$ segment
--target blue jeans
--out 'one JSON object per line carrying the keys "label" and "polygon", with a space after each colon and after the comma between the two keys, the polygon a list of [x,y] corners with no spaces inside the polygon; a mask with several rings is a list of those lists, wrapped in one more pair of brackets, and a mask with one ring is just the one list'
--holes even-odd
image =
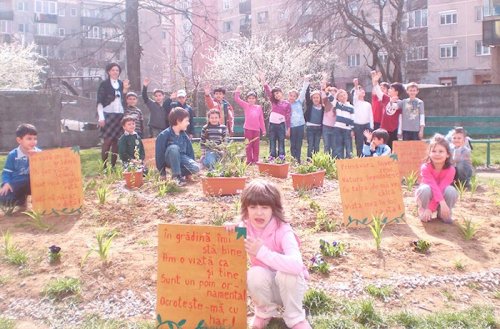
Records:
{"label": "blue jeans", "polygon": [[25,182],[13,182],[9,183],[13,191],[10,191],[5,195],[0,196],[0,204],[9,205],[13,206],[16,205],[25,205],[27,196],[31,194],[30,187],[30,182],[29,180]]}
{"label": "blue jeans", "polygon": [[352,157],[352,143],[351,130],[334,127],[334,157],[339,159],[350,158]]}
{"label": "blue jeans", "polygon": [[456,168],[455,181],[459,181],[466,184],[467,187],[471,186],[470,185],[470,180],[473,174],[473,169],[472,165],[468,162],[464,161],[459,161],[461,162],[457,162],[455,168]]}
{"label": "blue jeans", "polygon": [[[270,147],[270,156],[276,157],[279,155],[285,155],[285,139],[286,131],[285,122],[279,124],[269,123],[269,127],[268,132]],[[278,155],[277,156],[276,150],[276,141],[278,144]]]}
{"label": "blue jeans", "polygon": [[206,150],[205,156],[203,160],[203,165],[209,170],[213,170],[216,162],[219,160],[220,156],[215,152],[208,150]]}
{"label": "blue jeans", "polygon": [[301,152],[304,136],[304,125],[299,125],[301,126],[291,127],[290,132],[290,151],[293,158],[297,160],[300,164],[301,158]]}
{"label": "blue jeans", "polygon": [[365,140],[363,133],[366,129],[371,130],[370,128],[370,124],[368,123],[366,124],[354,124],[355,143],[356,147],[356,154],[358,157],[362,157],[362,151]]}
{"label": "blue jeans", "polygon": [[173,144],[168,146],[165,152],[165,156],[166,166],[170,168],[172,173],[172,177],[186,176],[198,173],[200,169],[198,163],[186,155],[180,153],[179,145]]}
{"label": "blue jeans", "polygon": [[403,130],[402,132],[402,136],[404,141],[419,140],[420,140],[419,135],[418,137],[419,132],[417,131],[407,131]]}
{"label": "blue jeans", "polygon": [[307,152],[307,156],[308,158],[312,158],[312,154],[315,153],[319,152],[319,147],[321,136],[322,127],[320,126],[308,126],[307,129],[307,141],[308,145]]}
{"label": "blue jeans", "polygon": [[324,153],[329,154],[333,157],[334,151],[334,136],[333,131],[334,127],[323,125],[322,132],[324,147]]}

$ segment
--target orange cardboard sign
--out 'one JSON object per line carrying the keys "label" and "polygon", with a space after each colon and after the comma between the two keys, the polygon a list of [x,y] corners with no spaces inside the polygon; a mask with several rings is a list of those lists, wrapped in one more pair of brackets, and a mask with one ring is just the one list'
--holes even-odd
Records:
{"label": "orange cardboard sign", "polygon": [[30,181],[33,209],[44,214],[72,214],[81,212],[84,197],[83,192],[83,184],[81,170],[80,156],[78,147],[66,148],[40,151],[30,157]]}
{"label": "orange cardboard sign", "polygon": [[148,138],[146,139],[142,139],[143,144],[145,153],[145,157],[144,162],[146,167],[152,169],[152,168],[156,168],[155,155],[155,148],[156,138]]}
{"label": "orange cardboard sign", "polygon": [[428,152],[428,144],[423,141],[393,141],[393,148],[392,153],[397,156],[399,170],[401,179],[408,176],[413,172],[418,175],[420,171],[420,167],[424,162]]}
{"label": "orange cardboard sign", "polygon": [[181,328],[192,329],[215,328],[247,328],[247,323],[246,302],[247,304],[246,285],[247,256],[244,247],[244,240],[246,233],[245,228],[237,228],[235,232],[228,232],[222,227],[206,226],[160,224],[158,230],[158,260],[157,283],[157,322],[158,328]]}
{"label": "orange cardboard sign", "polygon": [[337,160],[337,166],[343,212],[343,222],[345,226],[362,226],[369,225],[372,221],[374,216],[380,216],[384,224],[404,222],[404,207],[400,179],[397,162],[391,158],[386,156],[381,157],[371,157],[342,160]]}

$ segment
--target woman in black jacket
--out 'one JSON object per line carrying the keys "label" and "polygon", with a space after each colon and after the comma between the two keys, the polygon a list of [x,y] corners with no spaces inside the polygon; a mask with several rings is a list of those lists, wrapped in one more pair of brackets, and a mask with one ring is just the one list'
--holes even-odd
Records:
{"label": "woman in black jacket", "polygon": [[121,72],[121,67],[116,63],[109,63],[106,67],[108,78],[101,83],[98,89],[97,96],[97,104],[98,122],[101,129],[101,136],[103,140],[101,153],[104,169],[107,165],[109,152],[112,152],[111,161],[111,166],[114,167],[116,163],[118,150],[118,139],[123,133],[121,122],[124,111],[124,98],[129,88],[129,80],[120,81],[118,78]]}

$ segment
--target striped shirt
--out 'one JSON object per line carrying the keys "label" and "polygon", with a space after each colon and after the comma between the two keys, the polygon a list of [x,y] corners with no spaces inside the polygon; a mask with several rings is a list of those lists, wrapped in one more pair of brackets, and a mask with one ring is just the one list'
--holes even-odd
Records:
{"label": "striped shirt", "polygon": [[228,135],[228,131],[226,126],[221,124],[222,125],[215,125],[207,124],[202,127],[200,144],[202,152],[202,155],[204,155],[206,151],[207,147],[206,145],[207,141],[214,141],[217,145],[223,142],[227,141]]}
{"label": "striped shirt", "polygon": [[142,111],[139,108],[135,107],[126,107],[124,115],[126,116],[128,115],[133,117],[135,122],[135,131],[141,138],[143,137],[144,125],[144,120]]}
{"label": "striped shirt", "polygon": [[343,104],[335,100],[331,103],[333,104],[336,112],[336,119],[334,127],[335,127],[347,130],[351,130],[354,125],[354,108],[351,104],[347,102]]}

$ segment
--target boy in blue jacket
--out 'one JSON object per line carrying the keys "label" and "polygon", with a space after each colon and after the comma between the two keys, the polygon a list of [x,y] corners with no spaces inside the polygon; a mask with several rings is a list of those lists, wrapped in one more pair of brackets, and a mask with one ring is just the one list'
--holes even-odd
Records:
{"label": "boy in blue jacket", "polygon": [[380,128],[370,132],[369,130],[365,130],[363,134],[367,140],[363,146],[362,153],[364,157],[368,157],[389,156],[391,153],[391,148],[386,144],[389,138],[389,133],[384,129]]}
{"label": "boy in blue jacket", "polygon": [[29,162],[29,156],[42,150],[36,147],[37,143],[37,130],[32,124],[20,124],[16,131],[16,140],[20,146],[9,152],[2,174],[2,184],[0,190],[0,204],[14,206],[26,207],[27,196],[31,193],[30,189]]}
{"label": "boy in blue jacket", "polygon": [[190,115],[188,111],[180,107],[176,107],[170,111],[168,118],[170,126],[159,134],[156,140],[156,145],[155,156],[157,168],[163,178],[166,176],[166,168],[171,168],[172,177],[180,185],[185,185],[186,179],[190,179],[192,174],[198,173],[200,169],[199,165],[194,159],[194,151],[190,139],[186,133],[186,129],[188,128]]}

